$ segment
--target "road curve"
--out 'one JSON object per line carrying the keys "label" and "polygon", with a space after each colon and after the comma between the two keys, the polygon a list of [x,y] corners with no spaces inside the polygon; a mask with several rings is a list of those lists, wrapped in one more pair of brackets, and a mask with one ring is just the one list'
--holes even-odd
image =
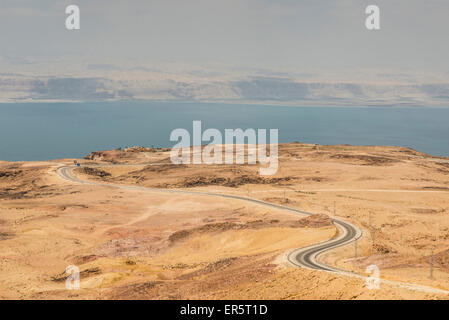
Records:
{"label": "road curve", "polygon": [[[343,270],[321,263],[318,258],[324,253],[334,249],[348,244],[359,239],[362,235],[362,230],[356,226],[350,223],[333,217],[333,221],[339,231],[338,235],[334,238],[323,242],[306,247],[293,250],[287,254],[287,260],[292,264],[299,267],[324,271],[342,273],[353,273],[348,271]],[[147,191],[168,193],[191,194],[217,197],[234,199],[253,203],[268,207],[284,210],[303,215],[310,215],[315,214],[294,208],[285,206],[247,197],[227,194],[194,191],[165,189],[104,183],[92,181],[83,180],[73,175],[72,170],[77,166],[62,166],[57,169],[57,174],[63,179],[73,182],[83,184],[118,188],[121,189]],[[92,165],[88,167],[122,166],[124,165]]]}

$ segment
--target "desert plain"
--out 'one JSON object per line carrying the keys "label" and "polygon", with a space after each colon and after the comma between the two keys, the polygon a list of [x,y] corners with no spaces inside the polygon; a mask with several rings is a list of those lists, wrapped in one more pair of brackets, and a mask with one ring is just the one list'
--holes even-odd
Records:
{"label": "desert plain", "polygon": [[[171,165],[169,150],[138,147],[93,152],[82,159],[63,159],[35,162],[0,162],[0,299],[447,299],[449,295],[449,159],[424,154],[409,148],[382,146],[317,145],[296,142],[279,145],[279,169],[274,176],[259,176],[259,164],[225,165]],[[364,234],[357,242],[328,252],[319,258],[323,263],[364,275],[369,265],[377,265],[382,281],[377,289],[369,288],[364,278],[300,268],[290,264],[285,257],[291,250],[335,238],[339,231],[332,221],[333,217],[344,219],[361,228]],[[242,200],[206,195],[201,192],[238,195],[317,213],[311,216],[304,216]],[[71,265],[80,269],[80,289],[71,291],[66,286],[66,268]],[[71,170],[73,175],[89,184],[65,180],[57,173],[60,167],[73,165],[75,160],[82,165]],[[117,188],[117,185],[147,187],[152,189]]]}

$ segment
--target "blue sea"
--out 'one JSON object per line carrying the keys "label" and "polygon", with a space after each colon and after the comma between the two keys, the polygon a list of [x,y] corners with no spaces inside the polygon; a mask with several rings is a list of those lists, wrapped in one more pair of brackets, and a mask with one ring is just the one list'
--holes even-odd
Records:
{"label": "blue sea", "polygon": [[201,119],[203,129],[216,128],[224,132],[225,128],[252,128],[279,129],[279,142],[291,142],[296,141],[320,144],[385,145],[410,147],[422,152],[440,156],[449,156],[449,108],[407,107],[296,107],[208,103],[153,102],[107,102],[103,103],[28,103],[0,104],[0,159],[11,161],[26,161],[84,157],[92,151],[138,145],[145,146],[170,147],[175,144],[169,140],[172,129],[184,128],[192,133],[192,121]]}

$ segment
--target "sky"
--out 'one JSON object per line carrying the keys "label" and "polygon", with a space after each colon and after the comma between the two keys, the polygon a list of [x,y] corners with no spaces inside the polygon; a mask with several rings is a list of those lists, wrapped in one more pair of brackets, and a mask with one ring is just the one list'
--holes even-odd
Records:
{"label": "sky", "polygon": [[[449,2],[445,0],[397,0],[393,1],[333,0],[170,0],[165,1],[77,0],[66,1],[38,0],[2,0],[0,15],[0,55],[4,57],[28,58],[81,57],[95,61],[104,59],[120,61],[131,59],[158,61],[207,62],[221,63],[229,65],[262,66],[273,68],[280,66],[304,67],[310,69],[337,68],[363,68],[441,70],[449,71],[447,59],[449,55]],[[79,5],[81,12],[81,31],[69,31],[65,29],[65,7],[70,4]],[[368,31],[365,27],[365,6],[375,4],[381,8],[381,31]]]}
{"label": "sky", "polygon": [[[319,0],[139,0],[128,1],[114,0],[0,0],[0,68],[9,72],[25,70],[40,73],[50,70],[55,74],[70,75],[70,64],[83,63],[98,71],[117,70],[125,66],[158,66],[164,70],[166,65],[220,66],[224,70],[234,71],[269,70],[274,76],[294,72],[305,78],[310,74],[313,79],[323,81],[329,78],[329,74],[342,75],[340,81],[373,81],[372,73],[388,81],[445,82],[449,75],[449,0]],[[69,31],[65,29],[65,7],[74,4],[79,5],[81,13],[81,30]],[[365,8],[372,4],[379,6],[381,30],[370,31],[365,28]]]}

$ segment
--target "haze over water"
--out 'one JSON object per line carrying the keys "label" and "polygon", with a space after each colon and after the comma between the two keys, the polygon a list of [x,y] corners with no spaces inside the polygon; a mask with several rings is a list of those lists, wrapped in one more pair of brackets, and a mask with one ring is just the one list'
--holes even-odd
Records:
{"label": "haze over water", "polygon": [[224,129],[248,128],[279,129],[279,142],[291,142],[296,141],[320,144],[387,145],[410,147],[419,151],[440,156],[449,156],[449,108],[405,107],[291,107],[256,105],[243,105],[200,103],[156,102],[109,102],[105,103],[54,103],[0,104],[0,160],[17,161],[31,161],[64,158],[81,158],[92,151],[139,145],[146,146],[171,147],[176,143],[169,141],[171,130],[182,127],[192,133],[192,121],[201,119],[203,128],[216,128],[224,133]]}

